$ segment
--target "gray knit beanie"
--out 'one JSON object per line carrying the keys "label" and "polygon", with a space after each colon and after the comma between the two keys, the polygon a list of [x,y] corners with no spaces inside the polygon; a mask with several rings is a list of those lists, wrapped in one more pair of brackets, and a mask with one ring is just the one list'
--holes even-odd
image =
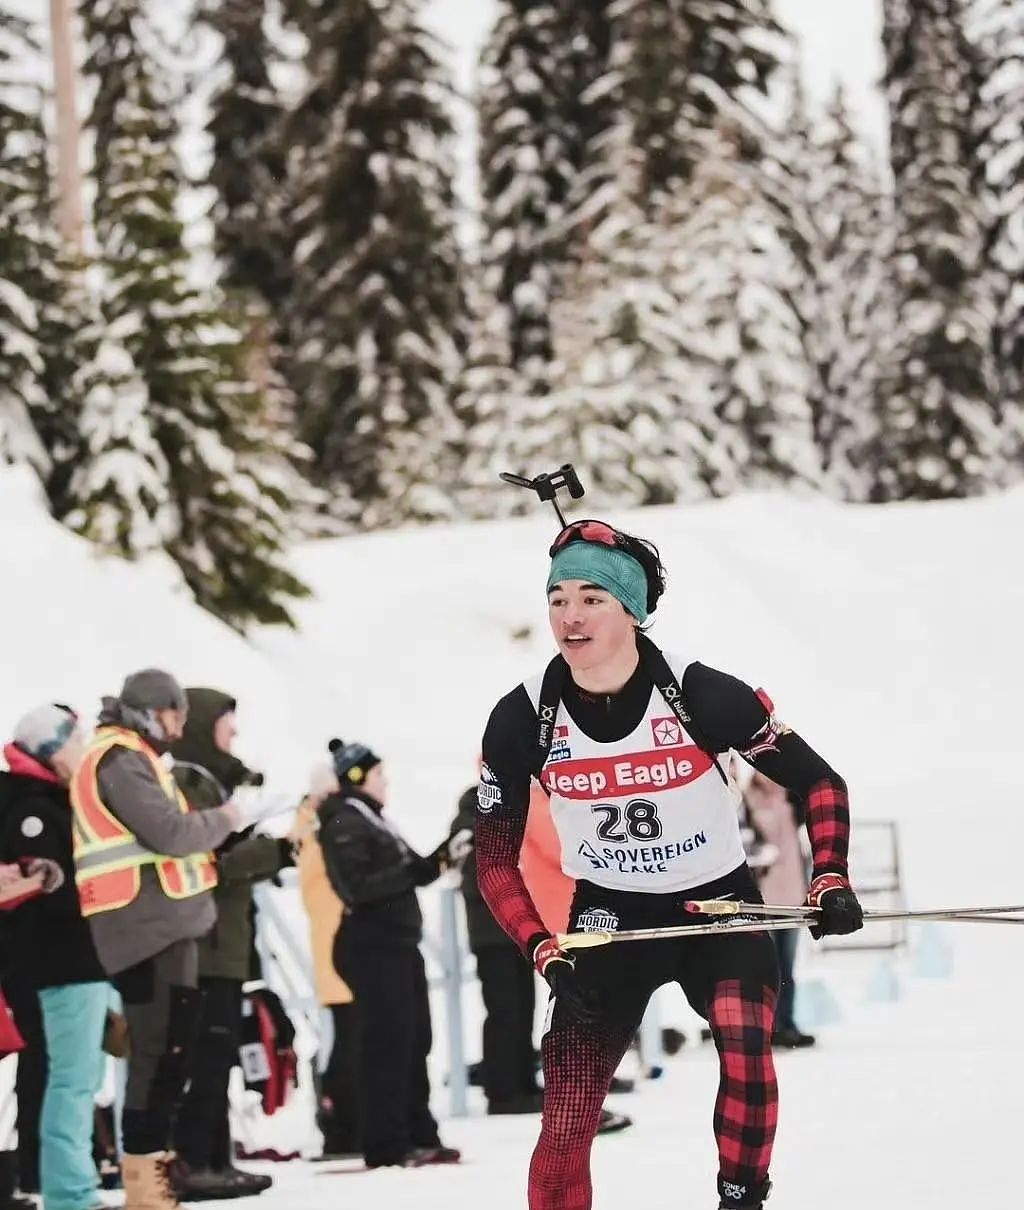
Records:
{"label": "gray knit beanie", "polygon": [[183,711],[188,711],[188,700],[185,690],[171,674],[158,669],[145,669],[129,675],[125,680],[119,696],[121,703],[129,708],[141,710],[173,709]]}

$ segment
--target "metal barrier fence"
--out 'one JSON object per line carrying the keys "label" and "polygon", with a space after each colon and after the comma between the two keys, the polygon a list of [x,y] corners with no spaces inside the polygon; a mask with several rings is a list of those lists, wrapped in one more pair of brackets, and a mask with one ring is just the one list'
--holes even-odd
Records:
{"label": "metal barrier fence", "polygon": [[[256,885],[253,890],[257,911],[256,945],[268,983],[280,996],[299,1034],[312,1035],[315,1052],[323,1055],[323,1036],[329,1020],[322,1011],[316,997],[314,976],[308,945],[296,934],[295,923],[283,909],[280,895],[267,885]],[[449,1065],[447,1076],[451,1115],[459,1118],[468,1114],[467,1080],[462,987],[476,979],[465,943],[459,892],[454,888],[445,886],[440,890],[440,936],[425,934],[423,944],[434,970],[428,981],[431,988],[440,989],[443,994]]]}

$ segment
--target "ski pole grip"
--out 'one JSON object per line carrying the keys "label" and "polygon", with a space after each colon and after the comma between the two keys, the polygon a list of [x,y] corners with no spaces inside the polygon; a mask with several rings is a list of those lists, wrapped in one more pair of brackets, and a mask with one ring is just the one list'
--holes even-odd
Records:
{"label": "ski pole grip", "polygon": [[615,940],[616,934],[608,931],[556,934],[556,940],[560,949],[566,950],[594,948],[607,944]]}
{"label": "ski pole grip", "polygon": [[741,906],[738,902],[723,900],[716,900],[694,901],[685,901],[684,907],[687,912],[722,916],[737,915]]}

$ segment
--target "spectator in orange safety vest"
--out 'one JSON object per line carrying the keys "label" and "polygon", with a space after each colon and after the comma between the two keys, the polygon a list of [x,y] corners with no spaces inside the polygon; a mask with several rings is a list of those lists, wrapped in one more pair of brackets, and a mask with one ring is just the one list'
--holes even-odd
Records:
{"label": "spectator in orange safety vest", "polygon": [[99,960],[123,998],[130,1048],[122,1128],[124,1156],[122,1166],[126,1210],[171,1210],[179,1206],[169,1150],[175,1116],[186,1084],[198,1014],[197,939],[210,931],[217,917],[212,892],[218,878],[210,854],[233,831],[249,826],[261,816],[258,799],[192,813],[162,756],[182,734],[189,710],[186,693],[170,673],[148,668],[127,677],[118,698],[103,698],[99,724],[71,781],[76,878],[83,914],[88,919]]}

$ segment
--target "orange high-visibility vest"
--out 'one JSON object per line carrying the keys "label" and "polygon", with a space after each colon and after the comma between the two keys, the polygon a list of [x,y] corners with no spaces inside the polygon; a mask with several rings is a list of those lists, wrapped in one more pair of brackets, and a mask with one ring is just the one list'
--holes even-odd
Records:
{"label": "orange high-visibility vest", "polygon": [[99,727],[69,785],[73,813],[73,853],[76,869],[76,880],[83,916],[119,909],[133,902],[140,890],[142,866],[155,865],[162,890],[170,899],[184,899],[212,889],[218,880],[211,853],[198,853],[183,858],[160,855],[140,844],[134,834],[103,803],[98,782],[98,765],[105,754],[116,745],[138,752],[148,760],[162,789],[183,814],[192,810],[170,772],[150,746],[134,731],[112,726]]}

